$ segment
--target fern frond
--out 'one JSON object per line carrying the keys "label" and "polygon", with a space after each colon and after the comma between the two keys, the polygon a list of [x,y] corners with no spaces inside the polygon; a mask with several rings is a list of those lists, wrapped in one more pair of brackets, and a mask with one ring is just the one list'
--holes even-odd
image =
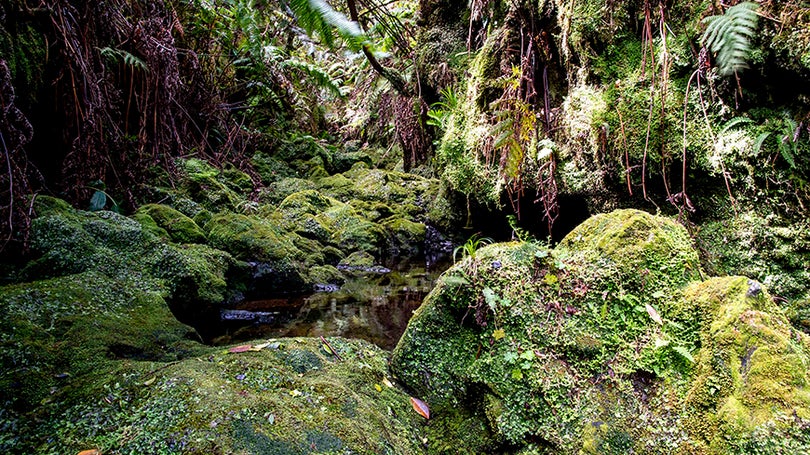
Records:
{"label": "fern frond", "polygon": [[360,50],[367,41],[364,34],[357,23],[350,20],[344,15],[333,8],[325,0],[289,0],[289,5],[298,20],[301,27],[308,33],[317,33],[327,46],[334,47],[338,35],[354,51]]}
{"label": "fern frond", "polygon": [[318,88],[326,89],[333,95],[338,98],[342,98],[343,94],[341,91],[339,82],[333,79],[327,72],[316,66],[303,61],[291,59],[283,62],[281,66],[284,68],[295,69],[307,76],[312,83]]}
{"label": "fern frond", "polygon": [[146,62],[140,58],[125,50],[108,47],[99,48],[100,55],[105,58],[114,63],[123,63],[124,65],[134,69],[140,70],[144,72],[148,72],[148,68]]}
{"label": "fern frond", "polygon": [[751,39],[755,36],[758,20],[757,11],[759,4],[752,2],[743,2],[729,8],[723,15],[706,17],[703,21],[707,26],[700,43],[716,55],[716,62],[719,74],[725,76],[732,74],[748,67],[747,62],[751,49]]}
{"label": "fern frond", "polygon": [[750,124],[754,123],[754,121],[747,117],[742,117],[738,116],[731,119],[722,126],[721,130],[721,134],[726,132],[737,126],[741,125]]}

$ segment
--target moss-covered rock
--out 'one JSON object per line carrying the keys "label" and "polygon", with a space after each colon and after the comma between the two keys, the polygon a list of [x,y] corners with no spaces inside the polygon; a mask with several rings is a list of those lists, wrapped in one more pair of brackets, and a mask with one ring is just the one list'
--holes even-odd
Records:
{"label": "moss-covered rock", "polygon": [[684,403],[684,409],[693,445],[711,453],[750,453],[767,448],[767,453],[791,452],[798,442],[810,448],[810,432],[798,439],[780,440],[772,436],[798,423],[810,421],[810,371],[807,367],[810,353],[810,338],[795,331],[760,284],[744,277],[725,277],[711,279],[690,287],[685,294],[686,310],[700,319],[701,349],[696,358],[695,375]]}
{"label": "moss-covered rock", "polygon": [[[229,254],[203,245],[188,245],[180,246],[164,243],[149,228],[134,220],[112,212],[88,212],[76,210],[53,198],[38,197],[34,205],[40,216],[33,220],[31,249],[34,257],[20,273],[20,280],[27,281],[95,271],[113,279],[137,280],[144,288],[152,289],[171,301],[175,310],[216,304],[224,300],[227,288],[226,275],[237,273],[240,266]],[[187,223],[190,221],[178,212],[171,210],[164,210]]]}
{"label": "moss-covered rock", "polygon": [[425,224],[417,223],[401,218],[394,217],[383,221],[382,226],[386,229],[387,237],[386,247],[392,257],[404,257],[415,256],[424,250],[424,245],[426,229]]}
{"label": "moss-covered rock", "polygon": [[250,179],[246,175],[231,167],[227,175],[207,162],[199,159],[188,159],[178,161],[178,167],[184,172],[184,177],[181,181],[181,190],[196,202],[212,212],[223,210],[235,210],[246,202],[247,184],[245,178]]}
{"label": "moss-covered rock", "polygon": [[310,287],[303,269],[306,255],[295,243],[301,238],[293,233],[285,232],[275,225],[256,217],[230,213],[221,213],[213,217],[206,227],[210,245],[233,254],[237,259],[254,262],[253,285],[262,289],[266,292],[299,292]]}
{"label": "moss-covered rock", "polygon": [[210,245],[229,252],[238,258],[245,260],[272,261],[290,259],[302,259],[303,255],[295,246],[285,232],[270,223],[264,222],[258,218],[239,214],[227,213],[221,213],[214,216],[206,226],[209,233]]}
{"label": "moss-covered rock", "polygon": [[[457,424],[461,415],[486,431],[487,436],[468,441],[459,433],[430,435],[436,448],[449,438],[466,452],[509,451],[527,453],[744,453],[739,448],[756,446],[775,434],[800,434],[808,419],[799,415],[793,424],[781,417],[789,408],[803,414],[808,402],[807,370],[798,367],[809,360],[805,338],[791,331],[784,318],[759,285],[744,279],[717,280],[702,283],[698,254],[684,228],[670,220],[630,209],[593,217],[574,230],[553,251],[532,242],[488,245],[449,269],[413,317],[391,360],[393,373],[433,407],[438,429],[466,428]],[[715,385],[702,387],[700,378],[721,375],[738,378],[736,389],[729,381],[722,391],[745,404],[731,415],[727,405],[715,401],[695,406],[693,396]],[[752,345],[763,346],[760,376],[740,374],[740,360]],[[781,391],[765,393],[767,404],[753,404],[754,389],[771,385]],[[783,447],[806,446],[807,437],[794,437]],[[746,427],[722,424],[750,417],[755,423]],[[730,340],[747,330],[761,333]],[[742,383],[745,378],[761,381],[757,386]],[[737,308],[732,316],[717,308]],[[721,447],[714,439],[734,442]],[[742,329],[749,321],[756,329]]]}
{"label": "moss-covered rock", "polygon": [[807,220],[790,221],[774,214],[763,216],[752,211],[702,223],[697,234],[697,239],[705,253],[702,257],[710,270],[716,275],[741,275],[753,278],[763,283],[772,293],[781,298],[788,316],[793,324],[806,332],[810,332],[810,293],[808,286],[810,275],[807,265],[810,260],[810,230]]}
{"label": "moss-covered rock", "polygon": [[326,351],[322,342],[316,339],[268,340],[258,352],[231,353],[221,348],[209,349],[196,357],[173,363],[119,363],[111,374],[89,380],[74,391],[74,400],[65,400],[60,392],[36,412],[40,418],[19,422],[20,433],[9,433],[2,428],[3,441],[12,441],[16,449],[48,453],[73,453],[93,447],[105,453],[225,453],[280,454],[341,453],[406,455],[424,453],[422,445],[424,419],[413,411],[407,394],[395,387],[387,372],[386,353],[366,342],[333,338],[328,341],[341,357]]}
{"label": "moss-covered rock", "polygon": [[627,209],[594,216],[578,226],[561,241],[556,251],[566,262],[580,263],[595,275],[588,278],[594,280],[599,276],[606,284],[611,279],[615,288],[643,292],[649,283],[655,283],[656,290],[665,292],[679,288],[690,282],[701,278],[700,260],[691,238],[682,226],[667,218],[653,216],[643,211]]}
{"label": "moss-covered rock", "polygon": [[277,205],[290,195],[300,191],[317,189],[317,183],[305,179],[289,177],[291,178],[283,178],[268,185],[259,192],[259,197],[262,202],[273,205]]}
{"label": "moss-covered rock", "polygon": [[[180,212],[168,206],[159,204],[148,204],[139,208],[133,218],[146,227],[153,229],[149,219],[160,229],[164,230],[168,235],[170,240],[177,243],[205,243],[206,239],[205,233],[202,230],[192,219]],[[162,231],[158,230],[152,233],[158,233]]]}
{"label": "moss-covered rock", "polygon": [[288,177],[294,177],[297,173],[282,160],[262,152],[256,152],[251,159],[252,163],[260,177],[264,185],[268,185],[272,183]]}
{"label": "moss-covered rock", "polygon": [[385,231],[383,227],[359,215],[350,205],[340,204],[332,207],[314,218],[328,228],[331,232],[329,243],[347,252],[360,250],[370,252],[377,252],[381,248],[385,238]]}
{"label": "moss-covered rock", "polygon": [[198,351],[200,346],[188,339],[194,330],[178,322],[171,312],[162,295],[134,279],[109,277],[95,270],[84,273],[0,288],[0,308],[5,316],[0,326],[2,364],[14,368],[4,368],[0,380],[0,400],[6,409],[27,412],[57,391],[70,393],[90,376],[105,377],[113,359],[153,360],[160,361],[174,360]]}

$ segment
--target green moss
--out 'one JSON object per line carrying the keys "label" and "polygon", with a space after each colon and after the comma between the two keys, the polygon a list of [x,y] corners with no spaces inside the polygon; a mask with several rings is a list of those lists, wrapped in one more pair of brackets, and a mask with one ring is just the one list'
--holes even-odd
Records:
{"label": "green moss", "polygon": [[289,237],[282,231],[273,225],[256,218],[238,214],[222,213],[213,217],[206,226],[210,244],[215,247],[229,252],[239,259],[248,260],[271,261],[293,259],[303,259],[303,255],[294,245]]}
{"label": "green moss", "polygon": [[388,250],[395,253],[394,256],[414,256],[423,250],[426,229],[424,225],[420,223],[415,223],[406,219],[400,218],[393,218],[383,221],[382,225],[386,230],[388,239],[386,243]]}
{"label": "green moss", "polygon": [[318,192],[313,190],[306,190],[294,193],[285,198],[278,206],[278,210],[284,212],[285,218],[295,218],[305,214],[315,215],[324,211],[338,204],[337,201],[329,199]]}
{"label": "green moss", "polygon": [[[697,314],[703,315],[700,326],[702,348],[697,359],[696,377],[684,404],[690,413],[689,429],[698,443],[704,445],[713,453],[726,453],[731,451],[736,441],[747,441],[756,444],[754,433],[758,427],[776,425],[780,428],[788,428],[810,418],[810,375],[806,367],[810,345],[810,340],[793,330],[767,293],[759,284],[744,277],[727,277],[712,279],[690,287],[685,295]],[[787,425],[778,418],[783,415],[793,415],[799,420]]]}
{"label": "green moss", "polygon": [[250,160],[259,175],[264,185],[268,185],[272,183],[288,177],[293,177],[296,175],[295,171],[288,166],[284,161],[269,155],[263,152],[256,152]]}
{"label": "green moss", "polygon": [[36,217],[43,217],[49,215],[64,215],[73,213],[74,209],[64,200],[48,196],[38,195],[34,198],[33,205],[33,212]]}
{"label": "green moss", "polygon": [[594,272],[604,275],[617,273],[621,276],[623,287],[629,291],[633,289],[643,290],[646,282],[653,282],[666,287],[657,289],[664,292],[675,289],[700,278],[701,272],[699,257],[686,230],[676,222],[636,210],[619,210],[608,214],[596,215],[577,227],[561,241],[558,250],[569,262],[585,261],[588,267],[595,267]]}
{"label": "green moss", "polygon": [[226,288],[226,276],[236,272],[240,266],[229,254],[203,245],[176,246],[165,243],[153,234],[161,229],[146,222],[152,218],[146,212],[164,212],[186,223],[190,221],[178,212],[162,207],[152,207],[140,213],[141,223],[111,212],[87,212],[74,210],[65,205],[42,199],[57,210],[41,210],[45,214],[32,221],[32,250],[36,256],[21,272],[22,279],[31,280],[95,271],[113,279],[136,280],[141,288],[158,292],[171,302],[174,310],[186,309],[192,304],[197,310],[200,305],[211,305],[223,301]]}
{"label": "green moss", "polygon": [[[715,441],[747,441],[754,428],[770,425],[794,408],[800,420],[777,431],[790,432],[804,424],[807,397],[806,340],[792,330],[765,292],[745,279],[715,279],[695,284],[700,278],[699,258],[684,228],[673,221],[629,209],[593,217],[572,231],[553,251],[531,242],[490,245],[448,270],[415,314],[392,356],[392,372],[433,406],[464,410],[472,415],[486,415],[489,450],[517,450],[521,453],[698,453],[706,447],[709,453],[734,453],[730,446],[716,447]],[[455,413],[435,417],[450,427]],[[737,391],[726,393],[734,399],[718,401],[717,390]],[[753,344],[760,347],[746,355]]]}
{"label": "green moss", "polygon": [[[388,379],[385,352],[365,342],[330,338],[330,345],[340,353],[341,361],[325,350],[318,339],[291,339],[279,340],[260,351],[234,354],[218,349],[209,349],[202,356],[172,363],[127,364],[122,362],[113,375],[83,387],[76,401],[51,403],[41,413],[47,420],[26,422],[25,432],[15,436],[19,448],[45,453],[74,453],[92,446],[106,453],[281,453],[285,454],[340,453],[407,455],[423,453],[422,444],[424,419],[413,411],[407,393],[384,384]],[[104,400],[92,399],[95,393],[103,393]],[[346,416],[347,403],[352,410]]]}
{"label": "green moss", "polygon": [[[139,208],[133,218],[139,221],[138,216],[140,214],[146,215],[161,229],[168,233],[170,240],[177,243],[205,243],[206,239],[205,233],[202,230],[193,220],[182,213],[170,207],[159,204],[148,204]],[[151,224],[146,219],[145,224],[151,228]],[[158,234],[159,230],[153,232]]]}
{"label": "green moss", "polygon": [[0,379],[0,401],[12,403],[15,409],[30,409],[52,393],[51,389],[68,391],[93,375],[104,375],[111,359],[124,358],[143,360],[174,360],[197,350],[194,343],[185,339],[193,331],[175,320],[162,296],[131,279],[110,278],[98,272],[90,272],[0,288],[0,307],[5,315],[2,325],[2,364],[17,367],[5,370]]}
{"label": "green moss", "polygon": [[312,266],[309,270],[308,273],[311,282],[318,284],[338,284],[344,282],[344,277],[336,267],[331,265]]}
{"label": "green moss", "polygon": [[247,174],[235,166],[231,163],[225,163],[221,172],[221,180],[229,186],[229,187],[242,194],[250,193],[254,188],[254,184],[252,178]]}
{"label": "green moss", "polygon": [[381,226],[360,216],[349,205],[338,205],[316,216],[316,220],[324,224],[332,233],[329,243],[347,252],[359,250],[373,252],[378,250],[385,238],[385,231]]}
{"label": "green moss", "polygon": [[[181,189],[192,199],[207,209],[215,212],[223,209],[236,210],[245,200],[244,195],[239,193],[245,191],[242,186],[245,182],[240,173],[234,173],[233,168],[228,177],[205,161],[197,159],[188,159],[178,161],[178,167],[184,172],[185,177],[182,181]],[[235,182],[230,180],[229,177],[237,177]]]}
{"label": "green moss", "polygon": [[372,267],[375,263],[375,258],[370,254],[366,252],[362,251],[357,251],[352,253],[347,257],[340,261],[340,265],[351,267]]}
{"label": "green moss", "polygon": [[698,241],[706,253],[703,258],[709,270],[718,275],[744,275],[759,280],[773,293],[787,300],[786,307],[787,315],[795,326],[806,331],[810,330],[810,307],[807,303],[808,293],[806,284],[810,277],[806,264],[809,259],[807,247],[810,243],[810,230],[805,220],[791,221],[774,215],[762,216],[751,210],[729,217],[703,223],[697,235]]}
{"label": "green moss", "polygon": [[260,192],[260,200],[265,203],[276,205],[283,201],[287,197],[297,192],[316,189],[316,185],[313,181],[297,178],[283,178],[270,184]]}
{"label": "green moss", "polygon": [[354,182],[342,174],[336,174],[332,176],[320,178],[317,182],[320,191],[329,196],[345,202],[350,198],[354,191]]}
{"label": "green moss", "polygon": [[157,224],[157,222],[149,215],[145,213],[136,213],[131,216],[131,218],[139,223],[143,228],[146,231],[161,239],[167,240],[167,242],[171,238],[168,232]]}

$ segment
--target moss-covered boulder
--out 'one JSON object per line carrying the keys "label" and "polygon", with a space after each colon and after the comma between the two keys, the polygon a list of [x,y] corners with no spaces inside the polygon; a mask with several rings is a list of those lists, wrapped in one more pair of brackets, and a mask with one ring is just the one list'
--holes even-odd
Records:
{"label": "moss-covered boulder", "polygon": [[214,247],[229,252],[237,258],[254,263],[253,285],[260,287],[267,292],[298,292],[309,289],[310,285],[302,268],[307,255],[296,246],[297,234],[286,232],[274,224],[260,218],[231,213],[222,213],[214,216],[205,228],[208,232],[209,243]]}
{"label": "moss-covered boulder", "polygon": [[195,221],[174,208],[160,204],[148,204],[139,208],[133,218],[144,226],[150,229],[158,235],[163,231],[168,235],[168,239],[177,243],[205,243],[206,239],[205,234]]}
{"label": "moss-covered boulder", "polygon": [[0,324],[0,360],[4,366],[0,379],[0,401],[5,409],[22,414],[29,411],[56,392],[70,393],[89,377],[106,377],[114,359],[167,361],[176,360],[199,350],[200,346],[192,341],[193,329],[178,322],[161,294],[135,279],[109,277],[97,271],[88,271],[83,273],[29,283],[23,283],[0,288],[0,310],[4,315]]}
{"label": "moss-covered boulder", "polygon": [[91,212],[76,210],[58,199],[41,196],[36,199],[34,206],[38,217],[32,221],[31,246],[33,259],[19,272],[21,282],[94,271],[114,279],[136,280],[142,287],[155,290],[170,301],[174,310],[182,312],[192,307],[198,310],[204,306],[211,306],[223,301],[228,288],[226,280],[229,275],[238,274],[242,266],[227,253],[204,245],[173,245],[164,242],[147,227],[132,219],[109,211]]}
{"label": "moss-covered boulder", "polygon": [[680,288],[686,284],[701,279],[701,270],[699,256],[688,233],[681,225],[667,218],[653,216],[643,211],[627,209],[593,216],[578,226],[564,238],[556,249],[556,253],[567,263],[588,269],[583,278],[615,290],[640,293],[650,289],[648,285],[653,284],[656,292],[665,292]]}
{"label": "moss-covered boulder", "polygon": [[696,237],[704,252],[703,257],[708,269],[719,275],[741,275],[751,277],[765,284],[771,293],[779,298],[792,324],[810,334],[810,269],[807,265],[810,261],[810,221],[803,219],[794,221],[772,214],[763,216],[753,211],[749,211],[702,223]]}
{"label": "moss-covered boulder", "polygon": [[[207,162],[199,159],[178,160],[178,166],[183,173],[184,177],[181,181],[181,191],[210,211],[235,210],[246,202],[245,174],[238,172],[231,172],[227,174],[214,167]],[[235,177],[235,181],[230,178]]]}
{"label": "moss-covered boulder", "polygon": [[[436,421],[429,445],[438,453],[501,451],[527,453],[739,453],[739,447],[760,447],[779,434],[799,434],[807,423],[808,372],[798,367],[810,361],[805,337],[792,330],[760,285],[745,279],[729,279],[702,283],[698,255],[685,229],[673,221],[630,209],[593,217],[574,230],[553,251],[532,242],[491,245],[474,252],[448,271],[418,310],[393,354],[392,371],[432,406]],[[775,365],[768,376],[761,367],[761,377],[740,373],[740,359],[753,346],[762,346],[762,364]],[[755,388],[773,386],[783,391],[768,393],[774,399],[761,405],[752,402]],[[738,378],[723,385],[701,385],[701,378],[718,377]],[[732,340],[750,321],[761,333]],[[808,443],[808,437],[793,437],[784,448]],[[732,416],[727,404],[736,399],[742,403]],[[792,423],[781,415],[796,409],[797,420]],[[749,417],[752,425],[723,424]],[[716,398],[705,403],[696,399],[702,392]],[[723,316],[719,308],[733,308],[736,314]],[[745,384],[745,379],[764,379],[756,386]],[[722,447],[716,440],[735,441]],[[475,438],[468,438],[466,433],[475,428]]]}
{"label": "moss-covered boulder", "polygon": [[[760,284],[745,277],[725,277],[712,279],[690,286],[685,293],[685,311],[693,315],[699,324],[701,348],[696,358],[695,374],[684,402],[685,425],[691,436],[690,446],[711,453],[798,453],[810,449],[810,434],[806,426],[810,420],[810,338],[793,329]],[[781,434],[801,429],[802,421],[805,425],[803,437],[786,437]]]}
{"label": "moss-covered boulder", "polygon": [[415,256],[424,250],[426,228],[424,224],[414,222],[404,218],[394,217],[382,221],[382,226],[386,229],[387,237],[386,247],[392,257],[406,257]]}
{"label": "moss-covered boulder", "polygon": [[[131,362],[111,359],[105,367],[98,366],[94,374],[53,379],[50,369],[43,376],[63,387],[49,391],[47,382],[41,387],[48,399],[33,412],[0,428],[0,448],[27,453],[72,453],[92,449],[105,453],[237,454],[284,454],[341,453],[406,455],[423,453],[425,419],[412,410],[409,396],[395,385],[387,370],[387,353],[364,341],[330,338],[328,348],[319,339],[290,339],[255,342],[249,352],[233,352],[241,349],[211,348],[197,351],[195,357],[173,362]],[[11,422],[8,414],[4,413],[4,422]]]}

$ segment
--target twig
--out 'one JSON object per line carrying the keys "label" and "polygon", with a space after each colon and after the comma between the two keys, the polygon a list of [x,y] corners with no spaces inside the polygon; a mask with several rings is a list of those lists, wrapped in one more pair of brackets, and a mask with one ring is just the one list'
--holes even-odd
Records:
{"label": "twig", "polygon": [[8,220],[9,234],[0,248],[1,251],[6,246],[13,236],[14,192],[14,182],[11,162],[12,158],[6,145],[2,131],[0,131],[0,142],[2,144],[8,168],[9,186],[9,213]]}
{"label": "twig", "polygon": [[340,360],[343,361],[342,357],[341,357],[335,349],[323,336],[320,336],[320,339],[324,344],[331,352],[334,355]]}
{"label": "twig", "polygon": [[622,117],[621,112],[617,104],[616,109],[620,124],[620,128],[622,135],[622,140],[624,145],[625,157],[625,174],[628,192],[631,197],[633,195],[631,183],[631,179],[630,174],[631,170],[629,162],[629,148],[627,142],[625,129],[624,124]]}
{"label": "twig", "polygon": [[[703,98],[700,83],[700,76],[697,80],[698,91],[701,109],[706,123],[707,128],[712,140],[712,144],[716,144],[716,138],[712,129]],[[729,176],[725,168],[722,157],[720,157],[720,164],[726,188],[735,213],[737,215],[736,201],[732,193],[729,180]]]}

